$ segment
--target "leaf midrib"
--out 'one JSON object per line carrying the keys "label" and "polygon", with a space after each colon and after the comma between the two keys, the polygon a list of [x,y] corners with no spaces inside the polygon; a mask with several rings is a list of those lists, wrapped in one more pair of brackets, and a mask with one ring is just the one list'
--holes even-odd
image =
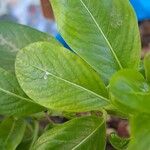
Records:
{"label": "leaf midrib", "polygon": [[95,129],[85,138],[77,145],[72,148],[71,150],[74,150],[84,143],[86,141],[93,135],[94,135],[94,132],[95,134],[97,130],[101,127],[104,122],[103,120],[100,124],[101,125],[97,125],[99,126]]}
{"label": "leaf midrib", "polygon": [[108,102],[110,101],[106,98],[92,91],[81,86],[67,80],[57,76],[58,75],[55,75],[43,69],[36,66],[32,65],[33,67],[43,72],[47,73],[47,75],[49,75],[60,80],[70,84],[78,88],[86,91],[96,96],[97,97],[101,98],[102,99],[107,102]]}
{"label": "leaf midrib", "polygon": [[11,96],[21,99],[25,101],[35,103],[33,102],[29,99],[23,97],[11,92],[4,89],[0,87],[0,91]]}
{"label": "leaf midrib", "polygon": [[15,127],[16,121],[13,121],[13,123],[11,127],[10,132],[9,132],[7,137],[5,141],[5,145],[6,145],[8,141],[11,136],[11,134],[12,134]]}
{"label": "leaf midrib", "polygon": [[123,68],[120,61],[119,60],[111,45],[109,41],[107,39],[104,33],[99,25],[91,12],[86,5],[82,0],[80,0],[81,3],[86,10],[89,14],[96,25],[98,29],[103,36],[109,47],[112,53],[120,68],[121,70]]}

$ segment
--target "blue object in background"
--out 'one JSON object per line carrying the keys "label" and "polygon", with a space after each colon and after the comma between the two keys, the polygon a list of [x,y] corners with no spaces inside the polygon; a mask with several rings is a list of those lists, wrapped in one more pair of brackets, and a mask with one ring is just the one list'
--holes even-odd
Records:
{"label": "blue object in background", "polygon": [[54,37],[64,46],[64,47],[70,50],[71,50],[67,43],[65,41],[59,33]]}
{"label": "blue object in background", "polygon": [[150,18],[150,0],[130,0],[131,3],[134,8],[135,11],[137,15],[138,20],[140,21],[145,20],[149,20]]}

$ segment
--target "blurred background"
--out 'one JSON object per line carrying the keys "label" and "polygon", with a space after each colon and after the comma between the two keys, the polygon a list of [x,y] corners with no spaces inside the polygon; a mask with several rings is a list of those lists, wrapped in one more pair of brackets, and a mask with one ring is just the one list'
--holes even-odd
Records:
{"label": "blurred background", "polygon": [[[39,30],[45,32],[49,33],[55,36],[57,34],[56,25],[53,19],[53,18],[54,17],[49,15],[51,12],[48,14],[50,17],[44,16],[41,6],[46,7],[44,8],[50,7],[46,5],[50,5],[47,0],[41,0],[43,1],[37,0],[0,0],[0,20],[8,20],[16,22],[22,24],[30,26]],[[42,2],[46,3],[44,4],[45,6],[41,5],[41,2]]]}

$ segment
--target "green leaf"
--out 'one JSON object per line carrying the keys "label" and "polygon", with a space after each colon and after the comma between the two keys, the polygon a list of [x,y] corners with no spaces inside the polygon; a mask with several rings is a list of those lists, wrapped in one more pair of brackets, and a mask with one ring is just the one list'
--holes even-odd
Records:
{"label": "green leaf", "polygon": [[128,0],[106,0],[89,0],[51,0],[52,5],[59,30],[62,35],[71,48],[99,73],[102,77],[106,84],[112,75],[117,71],[122,68],[134,68],[138,69],[140,58],[140,44],[139,31],[136,19]]}
{"label": "green leaf", "polygon": [[22,141],[19,145],[16,150],[31,150],[33,145],[38,138],[39,130],[39,123],[36,121],[34,121],[33,129],[32,127],[28,122],[27,127]]}
{"label": "green leaf", "polygon": [[42,105],[53,110],[61,111],[78,112],[94,110],[99,110],[104,106],[108,104],[107,93],[106,89],[102,81],[99,76],[90,66],[74,53],[71,52],[59,45],[55,42],[51,43],[43,42],[38,42],[28,46],[19,52],[16,59],[16,74],[19,82],[22,88],[30,98],[41,105]]}
{"label": "green leaf", "polygon": [[139,112],[144,113],[150,113],[150,87],[143,77],[140,73],[133,70],[127,70],[129,69],[120,71],[113,76],[110,83],[110,91],[111,97],[113,104],[121,110],[126,113],[135,113]]}
{"label": "green leaf", "polygon": [[0,25],[0,67],[4,68],[6,70],[10,71],[10,70],[14,72],[14,65],[16,54],[20,49],[31,43],[39,41],[50,41],[51,39],[51,37],[46,34],[31,28],[23,25],[16,24],[12,22],[2,22],[1,20]]}
{"label": "green leaf", "polygon": [[23,137],[26,125],[25,121],[24,121],[20,119],[15,120],[11,118],[7,118],[9,119],[5,119],[0,125],[0,149],[3,150],[15,150],[18,145],[19,145]]}
{"label": "green leaf", "polygon": [[107,106],[106,105],[105,109],[109,115],[111,115],[116,116],[121,118],[128,119],[129,115],[121,111],[123,110],[119,109],[117,108],[119,107],[116,107],[112,104]]}
{"label": "green leaf", "polygon": [[144,61],[144,65],[146,77],[147,81],[149,81],[150,83],[150,53],[149,53],[145,56]]}
{"label": "green leaf", "polygon": [[112,133],[109,137],[109,141],[113,147],[117,150],[123,150],[127,149],[128,145],[130,140],[126,138],[122,138],[117,135],[116,133]]}
{"label": "green leaf", "polygon": [[0,114],[3,115],[17,115],[17,116],[33,114],[33,113],[38,112],[43,110],[43,107],[41,107],[30,100],[25,94],[20,87],[14,75],[8,72],[1,68],[0,69]]}
{"label": "green leaf", "polygon": [[104,150],[105,148],[105,124],[103,119],[101,118],[89,116],[87,117],[83,117],[74,119],[64,124],[54,128],[50,130],[45,133],[38,139],[33,148],[33,150],[51,150],[49,149],[56,150],[63,150],[61,149],[70,150],[99,150]]}
{"label": "green leaf", "polygon": [[130,122],[131,126],[131,136],[132,134],[131,139],[132,139],[129,145],[129,146],[128,150],[150,150],[150,117],[148,116],[146,116],[142,114],[141,115],[137,115],[131,118]]}
{"label": "green leaf", "polygon": [[141,60],[139,68],[139,72],[144,76],[145,79],[146,74],[145,76],[145,71],[144,62],[145,61]]}

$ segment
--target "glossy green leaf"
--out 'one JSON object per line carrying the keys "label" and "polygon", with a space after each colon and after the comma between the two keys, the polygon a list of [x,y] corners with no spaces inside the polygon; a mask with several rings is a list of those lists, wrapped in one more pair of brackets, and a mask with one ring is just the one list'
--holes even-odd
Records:
{"label": "glossy green leaf", "polygon": [[127,149],[128,145],[130,140],[126,138],[122,138],[117,135],[116,133],[112,133],[109,137],[109,141],[113,147],[117,150],[123,150]]}
{"label": "glossy green leaf", "polygon": [[150,53],[149,53],[145,56],[144,61],[145,72],[147,80],[148,81],[150,82]]}
{"label": "glossy green leaf", "polygon": [[138,69],[138,65],[140,60],[140,43],[139,32],[138,28],[137,21],[128,0],[106,0],[89,0],[49,0],[52,4],[55,16],[58,26],[60,32],[66,41],[73,50],[79,55],[100,74],[107,84],[112,75],[117,71],[122,68],[134,68]]}
{"label": "glossy green leaf", "polygon": [[25,94],[20,87],[15,77],[15,76],[1,68],[0,69],[0,114],[3,115],[18,115],[16,116],[27,115],[32,114],[43,110],[43,107],[41,107],[30,100]]}
{"label": "glossy green leaf", "polygon": [[50,41],[51,39],[51,37],[46,34],[31,28],[23,25],[16,24],[12,22],[2,22],[1,20],[0,25],[0,67],[5,69],[9,71],[9,70],[14,71],[14,65],[16,54],[20,49],[31,43],[39,41]]}
{"label": "glossy green leaf", "polygon": [[102,81],[99,76],[90,66],[74,53],[71,52],[59,45],[55,42],[51,43],[43,42],[38,42],[28,46],[19,52],[16,59],[16,74],[19,82],[22,88],[30,98],[41,105],[42,105],[53,110],[63,111],[78,112],[94,110],[99,110],[104,106],[108,104],[107,93],[106,89]]}
{"label": "glossy green leaf", "polygon": [[150,116],[146,116],[141,114],[141,115],[134,116],[130,121],[131,127],[131,139],[132,139],[129,145],[129,146],[128,150],[150,150]]}
{"label": "glossy green leaf", "polygon": [[0,149],[3,150],[15,150],[16,148],[20,143],[23,137],[26,125],[25,121],[24,121],[20,119],[15,120],[11,118],[9,118],[5,120],[0,124]]}
{"label": "glossy green leaf", "polygon": [[110,89],[111,97],[113,104],[121,110],[127,113],[135,113],[139,112],[144,113],[150,113],[150,87],[148,83],[146,82],[144,78],[140,73],[133,70],[123,70],[121,71],[120,71],[113,76],[110,83]]}
{"label": "glossy green leaf", "polygon": [[104,150],[105,148],[105,124],[103,119],[101,118],[89,116],[87,117],[83,117],[74,119],[64,124],[54,128],[50,130],[45,133],[38,139],[33,148],[33,150],[63,150],[61,149],[68,150],[99,150]]}

